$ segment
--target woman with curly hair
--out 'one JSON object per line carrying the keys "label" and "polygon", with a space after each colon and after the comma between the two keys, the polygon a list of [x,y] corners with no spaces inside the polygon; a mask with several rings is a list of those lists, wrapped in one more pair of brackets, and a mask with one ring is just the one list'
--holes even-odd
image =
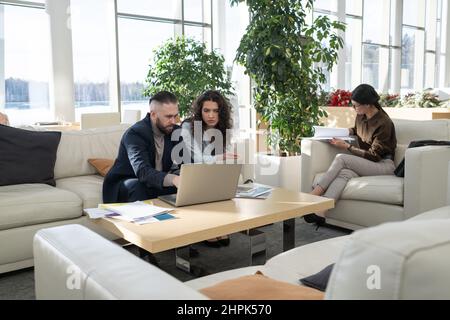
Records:
{"label": "woman with curly hair", "polygon": [[[230,137],[230,133],[233,126],[231,115],[231,106],[228,100],[217,91],[209,90],[200,95],[193,103],[191,111],[193,115],[182,123],[182,135],[185,146],[184,150],[190,151],[190,157],[192,162],[197,163],[212,163],[227,159],[237,159],[237,154],[225,152],[229,145]],[[204,242],[208,246],[213,247],[228,246],[230,243],[229,235],[208,240]]]}
{"label": "woman with curly hair", "polygon": [[193,103],[191,113],[191,117],[183,122],[182,127],[182,133],[185,149],[190,151],[191,161],[194,163],[214,163],[217,161],[231,158],[236,160],[236,155],[226,151],[229,146],[230,137],[230,133],[233,126],[231,116],[231,106],[228,100],[217,91],[209,90],[200,95]]}

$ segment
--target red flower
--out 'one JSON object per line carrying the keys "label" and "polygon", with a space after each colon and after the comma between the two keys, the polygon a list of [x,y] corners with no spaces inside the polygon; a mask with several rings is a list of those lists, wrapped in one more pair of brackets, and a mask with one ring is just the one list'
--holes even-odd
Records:
{"label": "red flower", "polygon": [[330,97],[329,106],[335,106],[344,107],[351,106],[351,97],[352,93],[350,91],[342,90],[338,89],[330,94]]}

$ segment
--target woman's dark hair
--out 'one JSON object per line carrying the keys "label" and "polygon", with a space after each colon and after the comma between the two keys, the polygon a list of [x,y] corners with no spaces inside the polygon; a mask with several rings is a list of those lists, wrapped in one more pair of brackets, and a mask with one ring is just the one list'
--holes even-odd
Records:
{"label": "woman's dark hair", "polygon": [[208,101],[212,101],[218,103],[219,113],[219,119],[218,123],[215,127],[222,133],[223,139],[224,148],[227,142],[227,129],[231,129],[233,127],[232,123],[231,114],[231,105],[229,101],[218,91],[212,90],[208,90],[199,96],[193,103],[191,109],[192,115],[189,120],[192,124],[191,128],[192,136],[194,136],[194,121],[201,121],[202,125],[203,133],[206,129],[207,124],[203,121],[202,114],[202,110],[204,102]]}
{"label": "woman's dark hair", "polygon": [[375,88],[367,84],[361,84],[353,90],[351,99],[363,105],[371,105],[375,106],[378,110],[385,112],[382,108],[379,102],[380,98],[379,94],[376,92]]}

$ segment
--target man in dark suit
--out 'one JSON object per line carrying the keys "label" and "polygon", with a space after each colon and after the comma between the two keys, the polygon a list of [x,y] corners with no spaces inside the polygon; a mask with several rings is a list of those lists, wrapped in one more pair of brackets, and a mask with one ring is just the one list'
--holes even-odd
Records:
{"label": "man in dark suit", "polygon": [[105,178],[103,185],[103,199],[104,203],[125,202],[131,202],[155,198],[161,195],[175,193],[179,182],[179,176],[172,174],[178,170],[178,165],[174,164],[171,154],[173,147],[180,141],[172,141],[172,133],[179,128],[176,124],[178,113],[178,99],[170,92],[163,91],[154,95],[149,101],[150,111],[144,119],[138,122],[126,131],[121,141],[118,156],[113,166]]}

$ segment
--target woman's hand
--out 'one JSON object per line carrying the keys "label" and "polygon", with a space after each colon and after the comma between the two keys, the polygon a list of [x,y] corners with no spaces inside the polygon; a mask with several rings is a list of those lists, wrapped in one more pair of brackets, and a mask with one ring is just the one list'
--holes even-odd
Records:
{"label": "woman's hand", "polygon": [[338,148],[343,150],[347,150],[351,145],[343,140],[334,138],[330,141],[330,143]]}

